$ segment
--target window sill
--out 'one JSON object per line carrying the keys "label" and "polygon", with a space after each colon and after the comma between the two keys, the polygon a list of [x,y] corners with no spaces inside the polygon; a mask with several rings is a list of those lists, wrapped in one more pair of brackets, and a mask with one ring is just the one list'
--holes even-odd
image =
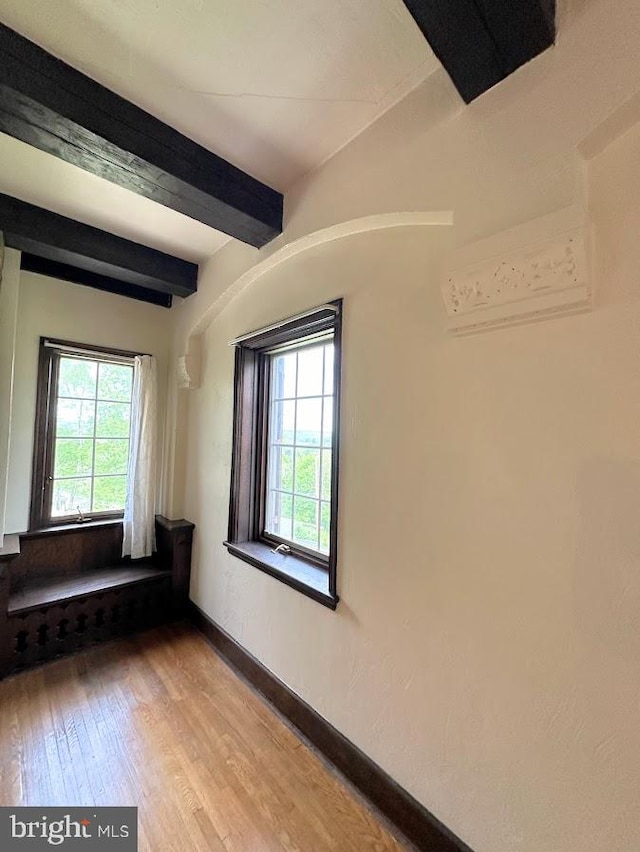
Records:
{"label": "window sill", "polygon": [[49,535],[57,535],[76,532],[88,528],[104,527],[122,525],[123,521],[121,516],[114,518],[107,518],[91,520],[87,520],[82,522],[73,522],[40,527],[20,534],[22,539],[43,537]]}
{"label": "window sill", "polygon": [[336,609],[339,597],[329,591],[329,575],[328,571],[318,567],[292,554],[274,554],[270,547],[262,542],[252,541],[231,543],[225,540],[224,545],[230,554],[252,565],[332,610]]}

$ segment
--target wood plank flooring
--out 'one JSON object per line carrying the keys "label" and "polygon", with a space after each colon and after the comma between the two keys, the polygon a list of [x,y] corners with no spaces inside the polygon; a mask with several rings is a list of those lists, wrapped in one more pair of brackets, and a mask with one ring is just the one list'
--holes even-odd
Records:
{"label": "wood plank flooring", "polygon": [[137,805],[139,809],[139,849],[143,852],[218,852],[262,852],[268,850],[363,852],[407,849],[346,785],[216,654],[193,627],[177,624],[114,642],[9,678],[0,684],[0,805]]}

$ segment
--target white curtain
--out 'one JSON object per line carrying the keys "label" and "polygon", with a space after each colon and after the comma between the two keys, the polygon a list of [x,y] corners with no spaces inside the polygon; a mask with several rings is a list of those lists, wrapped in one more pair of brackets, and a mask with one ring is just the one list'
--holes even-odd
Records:
{"label": "white curtain", "polygon": [[157,372],[155,359],[151,356],[135,356],[131,420],[131,430],[126,502],[123,527],[123,556],[130,556],[135,559],[151,556],[155,543],[156,450],[157,434]]}

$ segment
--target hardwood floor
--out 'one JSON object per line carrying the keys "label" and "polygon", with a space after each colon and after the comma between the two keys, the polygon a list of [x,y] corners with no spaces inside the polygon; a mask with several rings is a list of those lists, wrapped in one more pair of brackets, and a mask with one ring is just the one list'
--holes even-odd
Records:
{"label": "hardwood floor", "polygon": [[19,674],[0,683],[0,805],[137,805],[139,809],[139,849],[143,852],[227,851],[298,850],[304,852],[406,849],[337,775],[224,663],[192,627],[177,624],[113,643]]}

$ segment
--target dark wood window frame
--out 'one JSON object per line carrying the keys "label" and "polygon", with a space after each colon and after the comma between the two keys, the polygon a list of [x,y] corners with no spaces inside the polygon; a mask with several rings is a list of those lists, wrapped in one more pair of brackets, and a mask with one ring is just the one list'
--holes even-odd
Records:
{"label": "dark wood window frame", "polygon": [[[243,337],[236,341],[233,447],[228,540],[223,543],[230,553],[328,607],[335,610],[339,599],[336,586],[338,510],[339,445],[342,300],[338,299],[300,316]],[[299,344],[329,331],[333,332],[334,353],[333,376],[333,435],[331,481],[331,510],[328,558],[291,544],[289,553],[274,553],[280,539],[264,532],[264,482],[266,463],[268,379],[269,351],[282,346]]]}
{"label": "dark wood window frame", "polygon": [[[133,360],[139,353],[101,346],[97,346],[45,337],[40,337],[37,391],[29,530],[37,530],[79,523],[80,519],[77,515],[64,517],[51,517],[50,512],[55,432],[55,403],[57,399],[57,364],[65,349],[87,352],[87,357],[99,360],[99,356],[114,356]],[[99,521],[113,521],[123,518],[123,511],[83,513],[83,523]]]}

